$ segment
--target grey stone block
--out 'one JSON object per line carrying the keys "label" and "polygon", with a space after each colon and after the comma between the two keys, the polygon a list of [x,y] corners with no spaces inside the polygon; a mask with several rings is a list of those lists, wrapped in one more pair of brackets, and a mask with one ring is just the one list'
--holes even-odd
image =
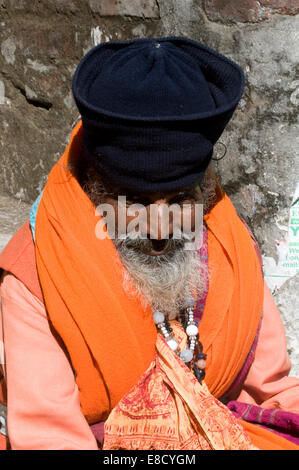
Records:
{"label": "grey stone block", "polygon": [[17,199],[7,195],[0,194],[0,252],[1,252],[10,239],[26,220],[28,219],[31,205],[25,203]]}

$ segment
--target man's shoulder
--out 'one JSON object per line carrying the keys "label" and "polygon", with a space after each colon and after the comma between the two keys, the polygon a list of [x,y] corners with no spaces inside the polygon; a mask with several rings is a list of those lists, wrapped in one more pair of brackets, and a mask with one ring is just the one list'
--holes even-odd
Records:
{"label": "man's shoulder", "polygon": [[3,250],[0,255],[0,268],[4,270],[8,271],[18,262],[19,258],[23,256],[28,252],[30,252],[30,247],[34,254],[34,250],[33,241],[28,218],[25,222],[13,236]]}
{"label": "man's shoulder", "polygon": [[5,271],[14,275],[18,279],[36,296],[42,300],[42,296],[40,286],[38,279],[35,256],[35,251],[33,239],[28,219],[15,234],[8,243],[0,255],[0,279]]}

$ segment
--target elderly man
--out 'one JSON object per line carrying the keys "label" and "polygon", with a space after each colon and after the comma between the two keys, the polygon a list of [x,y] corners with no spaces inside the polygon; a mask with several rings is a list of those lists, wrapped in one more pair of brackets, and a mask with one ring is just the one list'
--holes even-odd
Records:
{"label": "elderly man", "polygon": [[2,404],[7,406],[6,432],[2,425],[2,438],[13,449],[224,449],[298,449],[299,380],[287,376],[290,368],[282,323],[268,288],[264,283],[257,244],[209,168],[214,146],[232,116],[243,93],[244,77],[241,68],[229,59],[199,43],[188,39],[171,37],[99,44],[82,59],[73,78],[73,94],[82,118],[73,131],[68,147],[51,172],[44,190],[32,208],[30,219],[12,239],[2,254],[1,308],[5,357],[2,380]]}

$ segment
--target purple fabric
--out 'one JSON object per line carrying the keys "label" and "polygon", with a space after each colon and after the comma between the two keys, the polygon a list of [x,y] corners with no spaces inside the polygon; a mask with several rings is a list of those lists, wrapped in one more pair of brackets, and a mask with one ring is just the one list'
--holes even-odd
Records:
{"label": "purple fabric", "polygon": [[253,405],[236,401],[230,401],[227,406],[237,418],[240,418],[244,420],[261,426],[281,436],[298,445],[299,445],[299,415],[291,412],[283,411],[276,409],[268,409]]}
{"label": "purple fabric", "polygon": [[204,266],[199,274],[201,276],[205,276],[206,282],[204,289],[201,296],[197,300],[196,306],[194,312],[194,318],[196,321],[200,321],[202,317],[205,305],[208,292],[209,283],[208,268],[208,250],[207,229],[204,223],[203,225],[203,236],[202,245],[198,251],[201,260]]}
{"label": "purple fabric", "polygon": [[103,422],[99,422],[92,425],[90,425],[90,427],[97,441],[99,449],[100,448],[101,448],[103,444],[104,438],[104,425],[105,421],[101,421]]}

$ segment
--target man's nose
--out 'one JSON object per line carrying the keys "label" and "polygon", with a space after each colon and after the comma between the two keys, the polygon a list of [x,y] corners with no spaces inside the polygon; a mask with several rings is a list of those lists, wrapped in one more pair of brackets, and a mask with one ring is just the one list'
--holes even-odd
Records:
{"label": "man's nose", "polygon": [[149,235],[153,238],[159,240],[166,239],[171,237],[173,233],[173,223],[172,218],[169,214],[169,203],[164,199],[160,199],[149,205],[147,209],[147,235]]}

